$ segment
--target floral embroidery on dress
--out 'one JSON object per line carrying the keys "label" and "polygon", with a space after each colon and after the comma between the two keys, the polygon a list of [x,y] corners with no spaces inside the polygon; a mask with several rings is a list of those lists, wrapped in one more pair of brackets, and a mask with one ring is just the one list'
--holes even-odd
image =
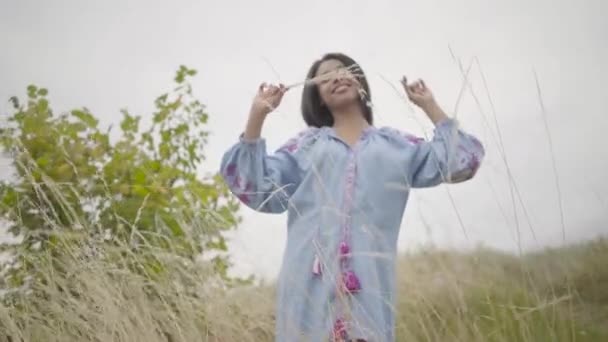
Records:
{"label": "floral embroidery on dress", "polygon": [[475,153],[471,152],[461,145],[459,145],[459,149],[468,154],[464,156],[460,159],[460,165],[466,167],[459,171],[451,174],[450,181],[454,183],[459,182],[465,181],[471,179],[477,172],[480,166],[480,159]]}
{"label": "floral embroidery on dress", "polygon": [[313,136],[317,131],[318,133],[318,128],[309,128],[306,130],[302,131],[296,136],[290,139],[283,145],[278,149],[287,151],[292,154],[296,152],[302,148],[311,144],[316,140],[314,139],[307,139]]}
{"label": "floral embroidery on dress", "polygon": [[419,144],[425,141],[425,140],[426,139],[415,136],[407,134],[406,135],[406,140],[413,144]]}
{"label": "floral embroidery on dress", "polygon": [[[248,204],[250,203],[252,194],[253,186],[251,183],[247,182],[244,187],[239,187],[240,190],[237,197],[243,202],[243,203]],[[239,179],[238,175],[237,177],[237,181]]]}
{"label": "floral embroidery on dress", "polygon": [[232,163],[233,164],[229,164],[226,168],[225,175],[228,177],[234,177],[236,173],[237,168],[236,164]]}
{"label": "floral embroidery on dress", "polygon": [[361,289],[361,285],[359,280],[354,271],[350,270],[345,272],[342,276],[342,280],[343,290],[344,290],[349,293],[353,293],[357,292]]}
{"label": "floral embroidery on dress", "polygon": [[293,140],[285,146],[285,149],[291,153],[295,152],[297,150],[298,146],[298,142],[297,140]]}
{"label": "floral embroidery on dress", "polygon": [[243,180],[241,176],[237,172],[237,166],[234,162],[226,166],[224,174],[229,185],[231,189],[233,189],[238,198],[245,204],[249,204],[251,200],[250,196],[253,189],[253,184],[249,182],[245,182],[243,185]]}
{"label": "floral embroidery on dress", "polygon": [[347,336],[346,324],[344,320],[340,319],[337,319],[334,324],[333,329],[333,342],[341,342],[346,340]]}
{"label": "floral embroidery on dress", "polygon": [[404,138],[404,140],[411,144],[416,145],[420,144],[426,141],[425,139],[409,133],[392,128],[386,127],[385,127],[380,130],[383,131],[388,132],[390,135],[398,137]]}

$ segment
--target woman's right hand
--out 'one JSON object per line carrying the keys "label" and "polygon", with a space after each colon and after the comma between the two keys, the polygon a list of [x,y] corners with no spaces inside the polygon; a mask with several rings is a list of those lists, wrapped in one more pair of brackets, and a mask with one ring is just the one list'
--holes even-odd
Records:
{"label": "woman's right hand", "polygon": [[264,83],[260,85],[258,92],[254,98],[249,117],[244,134],[244,138],[251,141],[260,137],[265,118],[271,112],[279,106],[283,96],[288,89],[284,85],[280,84],[279,86],[269,85]]}
{"label": "woman's right hand", "polygon": [[265,117],[268,114],[276,109],[280,104],[284,94],[288,89],[282,83],[278,86],[272,85],[268,85],[265,83],[261,84],[255,97],[254,98],[251,109],[251,115],[261,118]]}

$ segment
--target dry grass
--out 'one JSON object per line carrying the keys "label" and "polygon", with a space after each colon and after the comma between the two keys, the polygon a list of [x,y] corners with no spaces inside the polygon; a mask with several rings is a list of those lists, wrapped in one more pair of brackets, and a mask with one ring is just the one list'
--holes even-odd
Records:
{"label": "dry grass", "polygon": [[[272,341],[274,297],[272,287],[258,286],[227,288],[213,276],[204,263],[177,259],[157,251],[150,251],[168,270],[162,276],[147,277],[124,266],[128,260],[117,259],[116,255],[127,255],[121,258],[135,258],[122,253],[121,246],[99,245],[94,257],[83,255],[83,248],[66,247],[62,255],[52,258],[67,272],[57,272],[49,258],[39,258],[36,266],[41,278],[31,284],[31,290],[20,294],[12,293],[0,308],[0,341]],[[400,341],[602,341],[608,338],[608,240],[600,239],[590,243],[528,255],[521,258],[482,249],[468,253],[451,252],[428,249],[402,257],[398,265],[398,275],[397,334]]]}
{"label": "dry grass", "polygon": [[608,241],[600,239],[587,244],[527,255],[521,258],[482,249],[466,254],[454,252],[429,251],[406,257],[400,264],[398,336],[399,340],[416,341],[603,341],[608,335],[606,315],[608,311],[607,271],[600,265],[608,262]]}

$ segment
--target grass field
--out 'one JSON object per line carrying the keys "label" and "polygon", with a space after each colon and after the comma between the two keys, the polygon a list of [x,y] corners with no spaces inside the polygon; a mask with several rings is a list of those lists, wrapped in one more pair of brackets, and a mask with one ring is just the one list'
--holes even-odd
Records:
{"label": "grass field", "polygon": [[[398,264],[397,336],[399,341],[608,341],[608,239],[598,239],[582,244],[539,252],[518,257],[484,249],[468,252],[447,251],[428,249],[402,256]],[[176,259],[168,255],[155,255],[168,270],[165,276],[151,279],[103,256],[116,254],[117,250],[99,247],[94,257],[83,255],[82,249],[66,249],[65,255],[57,258],[66,272],[58,273],[44,257],[36,265],[42,279],[30,284],[31,289],[23,294],[12,294],[0,308],[0,340],[19,341],[272,341],[274,298],[272,285],[261,285],[231,288],[223,287],[221,281],[210,276],[210,271],[204,265]]]}

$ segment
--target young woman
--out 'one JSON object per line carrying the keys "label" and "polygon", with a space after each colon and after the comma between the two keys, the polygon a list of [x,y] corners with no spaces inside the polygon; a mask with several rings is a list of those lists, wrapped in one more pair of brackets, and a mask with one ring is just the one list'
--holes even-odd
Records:
{"label": "young woman", "polygon": [[287,242],[277,286],[276,341],[324,341],[330,338],[339,341],[394,341],[395,289],[394,263],[400,225],[410,189],[435,186],[443,182],[456,183],[471,179],[478,169],[485,151],[477,139],[459,129],[456,121],[447,117],[422,80],[409,84],[404,77],[402,82],[409,99],[423,110],[436,127],[433,139],[428,141],[394,129],[374,127],[369,86],[364,74],[355,61],[343,54],[333,53],[324,56],[312,65],[305,82],[302,99],[302,114],[308,128],[287,142],[273,154],[268,154],[261,131],[268,114],[279,105],[287,87],[261,85],[253,102],[245,130],[238,142],[225,153],[221,166],[221,173],[234,194],[246,205],[261,212],[272,213],[288,212]]}

